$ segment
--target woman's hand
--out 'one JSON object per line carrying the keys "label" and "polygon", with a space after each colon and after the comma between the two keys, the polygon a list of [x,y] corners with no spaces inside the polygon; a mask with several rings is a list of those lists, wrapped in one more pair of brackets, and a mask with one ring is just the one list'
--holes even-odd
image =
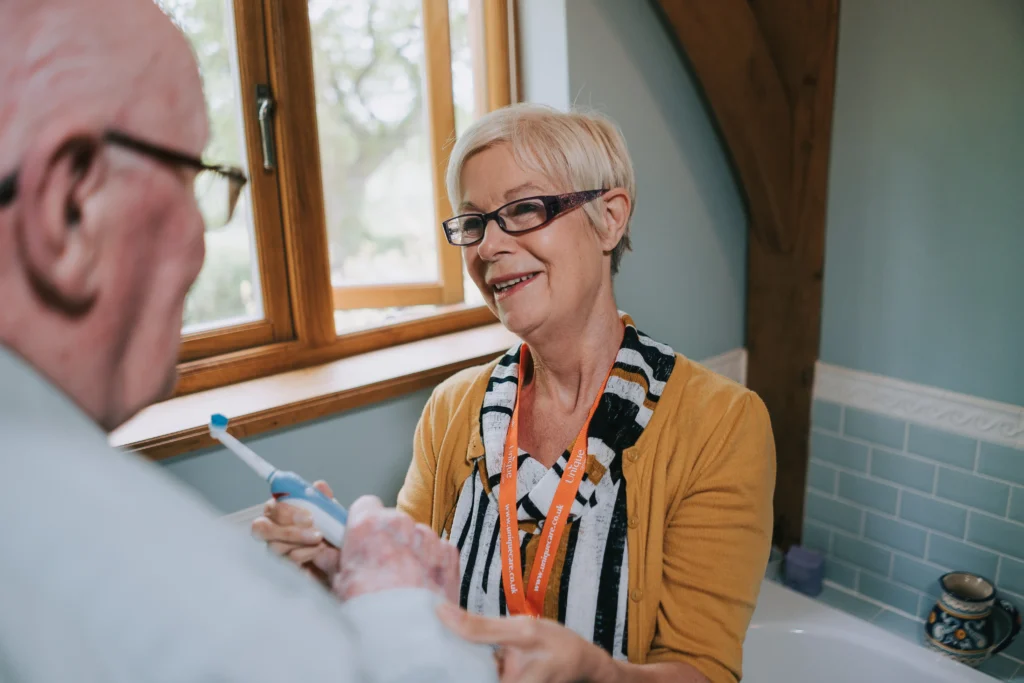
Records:
{"label": "woman's hand", "polygon": [[[327,543],[313,525],[312,518],[308,512],[294,506],[270,500],[265,505],[263,515],[252,523],[252,533],[265,542],[272,551],[290,560],[305,570],[326,586],[330,586],[339,568],[340,551]],[[333,498],[333,490],[323,481],[317,481],[312,485],[329,498]]]}
{"label": "woman's hand", "polygon": [[445,625],[467,641],[500,646],[497,656],[502,683],[560,683],[613,681],[617,678],[615,663],[606,652],[555,621],[525,617],[489,618],[469,614],[453,605],[448,604],[438,607],[439,617]]}

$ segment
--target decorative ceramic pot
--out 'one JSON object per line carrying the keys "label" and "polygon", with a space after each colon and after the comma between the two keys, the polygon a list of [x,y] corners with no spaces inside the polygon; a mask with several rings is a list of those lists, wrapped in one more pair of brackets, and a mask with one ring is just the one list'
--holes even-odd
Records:
{"label": "decorative ceramic pot", "polygon": [[[972,667],[976,667],[1011,644],[1021,630],[1021,616],[1017,608],[1007,600],[998,597],[994,585],[983,577],[967,572],[952,572],[944,575],[939,579],[943,594],[933,608],[925,624],[925,640],[929,647]],[[996,641],[994,610],[1002,610],[1009,618],[1012,626]]]}

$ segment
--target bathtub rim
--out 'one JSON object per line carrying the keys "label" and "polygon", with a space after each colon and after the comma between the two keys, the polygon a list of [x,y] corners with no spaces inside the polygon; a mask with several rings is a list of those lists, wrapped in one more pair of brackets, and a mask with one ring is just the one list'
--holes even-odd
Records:
{"label": "bathtub rim", "polygon": [[[858,617],[765,578],[762,584],[756,608],[746,635],[745,644],[751,633],[762,630],[766,633],[820,630],[840,640],[851,640],[863,646],[870,644],[885,654],[910,661],[919,661],[966,683],[998,683],[999,679],[960,663],[927,648],[923,642],[912,642],[870,621]],[[857,594],[827,582],[826,586],[879,607],[879,613],[886,608]],[[924,633],[923,621],[919,621],[922,638]],[[748,666],[744,647],[744,668]]]}

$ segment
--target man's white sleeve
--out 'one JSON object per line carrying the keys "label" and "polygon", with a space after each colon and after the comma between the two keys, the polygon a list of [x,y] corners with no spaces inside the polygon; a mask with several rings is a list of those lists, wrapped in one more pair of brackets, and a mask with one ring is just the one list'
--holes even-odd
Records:
{"label": "man's white sleeve", "polygon": [[454,635],[434,617],[434,609],[441,600],[439,596],[424,590],[402,589],[368,595],[345,602],[343,610],[357,628],[360,657],[375,663],[372,673],[373,680],[382,683],[415,683],[433,681],[497,681],[494,658],[489,647],[470,644]]}
{"label": "man's white sleeve", "polygon": [[12,484],[0,501],[0,677],[6,683],[48,683],[59,681],[118,683],[181,683],[214,681],[238,683],[445,683],[497,681],[491,649],[466,643],[445,630],[434,613],[435,595],[419,589],[396,590],[367,595],[342,605],[287,562],[272,556],[241,529],[229,529],[197,496],[148,462],[107,448],[104,436],[63,411],[58,431],[33,422],[33,415],[12,416],[25,402],[23,391],[21,402],[11,400],[0,453],[5,479]]}

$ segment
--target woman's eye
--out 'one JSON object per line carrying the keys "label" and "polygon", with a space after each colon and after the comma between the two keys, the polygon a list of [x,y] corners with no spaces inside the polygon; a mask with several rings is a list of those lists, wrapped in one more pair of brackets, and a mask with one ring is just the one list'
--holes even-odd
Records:
{"label": "woman's eye", "polygon": [[460,224],[461,229],[468,232],[474,232],[480,230],[482,227],[482,220],[478,217],[463,218]]}
{"label": "woman's eye", "polygon": [[513,215],[517,216],[534,215],[539,214],[543,212],[543,207],[541,204],[534,202],[525,202],[527,203],[518,204],[513,207]]}

